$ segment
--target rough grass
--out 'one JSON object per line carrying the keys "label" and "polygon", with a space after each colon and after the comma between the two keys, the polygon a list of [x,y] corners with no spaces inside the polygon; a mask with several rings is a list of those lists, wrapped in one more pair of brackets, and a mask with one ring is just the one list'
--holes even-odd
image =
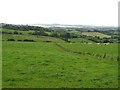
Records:
{"label": "rough grass", "polygon": [[118,72],[117,63],[115,60],[111,61],[106,59],[98,59],[97,57],[86,55],[70,53],[65,51],[58,47],[53,43],[37,42],[23,43],[25,42],[5,42],[4,40],[3,45],[3,88],[7,87],[8,88],[18,88],[22,87],[27,88],[73,88],[100,88],[98,87],[107,88],[115,88],[118,86],[118,82],[117,78]]}

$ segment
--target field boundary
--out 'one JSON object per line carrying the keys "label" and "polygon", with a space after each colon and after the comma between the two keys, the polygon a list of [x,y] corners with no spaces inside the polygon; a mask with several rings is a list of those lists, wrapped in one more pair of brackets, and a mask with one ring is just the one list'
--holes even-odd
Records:
{"label": "field boundary", "polygon": [[[64,51],[70,53],[72,53],[80,55],[81,54],[82,55],[86,55],[93,56],[99,59],[104,59],[108,58],[106,59],[110,58],[108,59],[113,58],[108,55],[106,55],[106,53],[102,55],[97,53],[96,54],[88,52],[78,52],[69,50],[65,48],[59,44],[55,43],[55,45]],[[116,58],[117,60],[119,59],[117,58]]]}

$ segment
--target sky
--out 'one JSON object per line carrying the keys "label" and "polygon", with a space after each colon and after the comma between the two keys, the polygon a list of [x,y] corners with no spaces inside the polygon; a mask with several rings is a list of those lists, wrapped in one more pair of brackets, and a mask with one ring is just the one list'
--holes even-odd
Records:
{"label": "sky", "polygon": [[0,17],[0,23],[20,24],[55,24],[53,23],[62,24],[75,24],[86,25],[105,26],[117,26],[118,24],[118,1],[120,0],[0,0],[0,12],[1,10]]}

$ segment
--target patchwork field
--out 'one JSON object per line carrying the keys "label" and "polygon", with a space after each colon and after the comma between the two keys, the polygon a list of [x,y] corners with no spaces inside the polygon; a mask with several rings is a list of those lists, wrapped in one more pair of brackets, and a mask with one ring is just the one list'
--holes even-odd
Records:
{"label": "patchwork field", "polygon": [[[40,36],[38,37],[31,35],[26,34],[20,35],[15,35],[3,34],[2,51],[3,56],[1,57],[3,58],[2,62],[3,74],[2,72],[3,77],[3,81],[2,82],[3,88],[52,88],[117,88],[118,86],[118,44],[110,44],[106,45],[102,44],[98,44],[88,40],[80,38],[77,38],[69,39],[73,42],[69,43],[62,40],[62,39],[44,36]],[[19,40],[23,40],[25,39],[31,39],[35,40],[35,42],[31,42],[17,41]],[[7,40],[12,38],[16,40],[14,41],[7,41]],[[85,42],[89,42],[87,44],[83,43]],[[45,41],[50,41],[48,42]]]}

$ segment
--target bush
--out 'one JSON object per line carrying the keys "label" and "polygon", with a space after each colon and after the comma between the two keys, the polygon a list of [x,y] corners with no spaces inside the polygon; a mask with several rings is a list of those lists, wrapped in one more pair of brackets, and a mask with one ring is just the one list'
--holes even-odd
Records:
{"label": "bush", "polygon": [[32,35],[32,33],[30,31],[28,34]]}
{"label": "bush", "polygon": [[8,34],[12,34],[12,32],[8,32]]}
{"label": "bush", "polygon": [[72,41],[70,41],[66,38],[62,38],[62,40],[63,40],[70,43]]}
{"label": "bush", "polygon": [[22,35],[21,31],[19,34]]}
{"label": "bush", "polygon": [[23,41],[21,40],[16,40],[19,41]]}
{"label": "bush", "polygon": [[47,42],[52,42],[50,41],[46,40],[48,41],[44,41]]}
{"label": "bush", "polygon": [[102,42],[105,43],[109,43],[109,40],[106,39]]}
{"label": "bush", "polygon": [[52,37],[59,37],[59,35],[55,32],[50,35]]}
{"label": "bush", "polygon": [[18,32],[16,31],[12,32],[15,34],[18,34]]}
{"label": "bush", "polygon": [[9,39],[6,41],[16,41],[13,39]]}
{"label": "bush", "polygon": [[36,42],[33,40],[25,39],[22,41],[27,42]]}

